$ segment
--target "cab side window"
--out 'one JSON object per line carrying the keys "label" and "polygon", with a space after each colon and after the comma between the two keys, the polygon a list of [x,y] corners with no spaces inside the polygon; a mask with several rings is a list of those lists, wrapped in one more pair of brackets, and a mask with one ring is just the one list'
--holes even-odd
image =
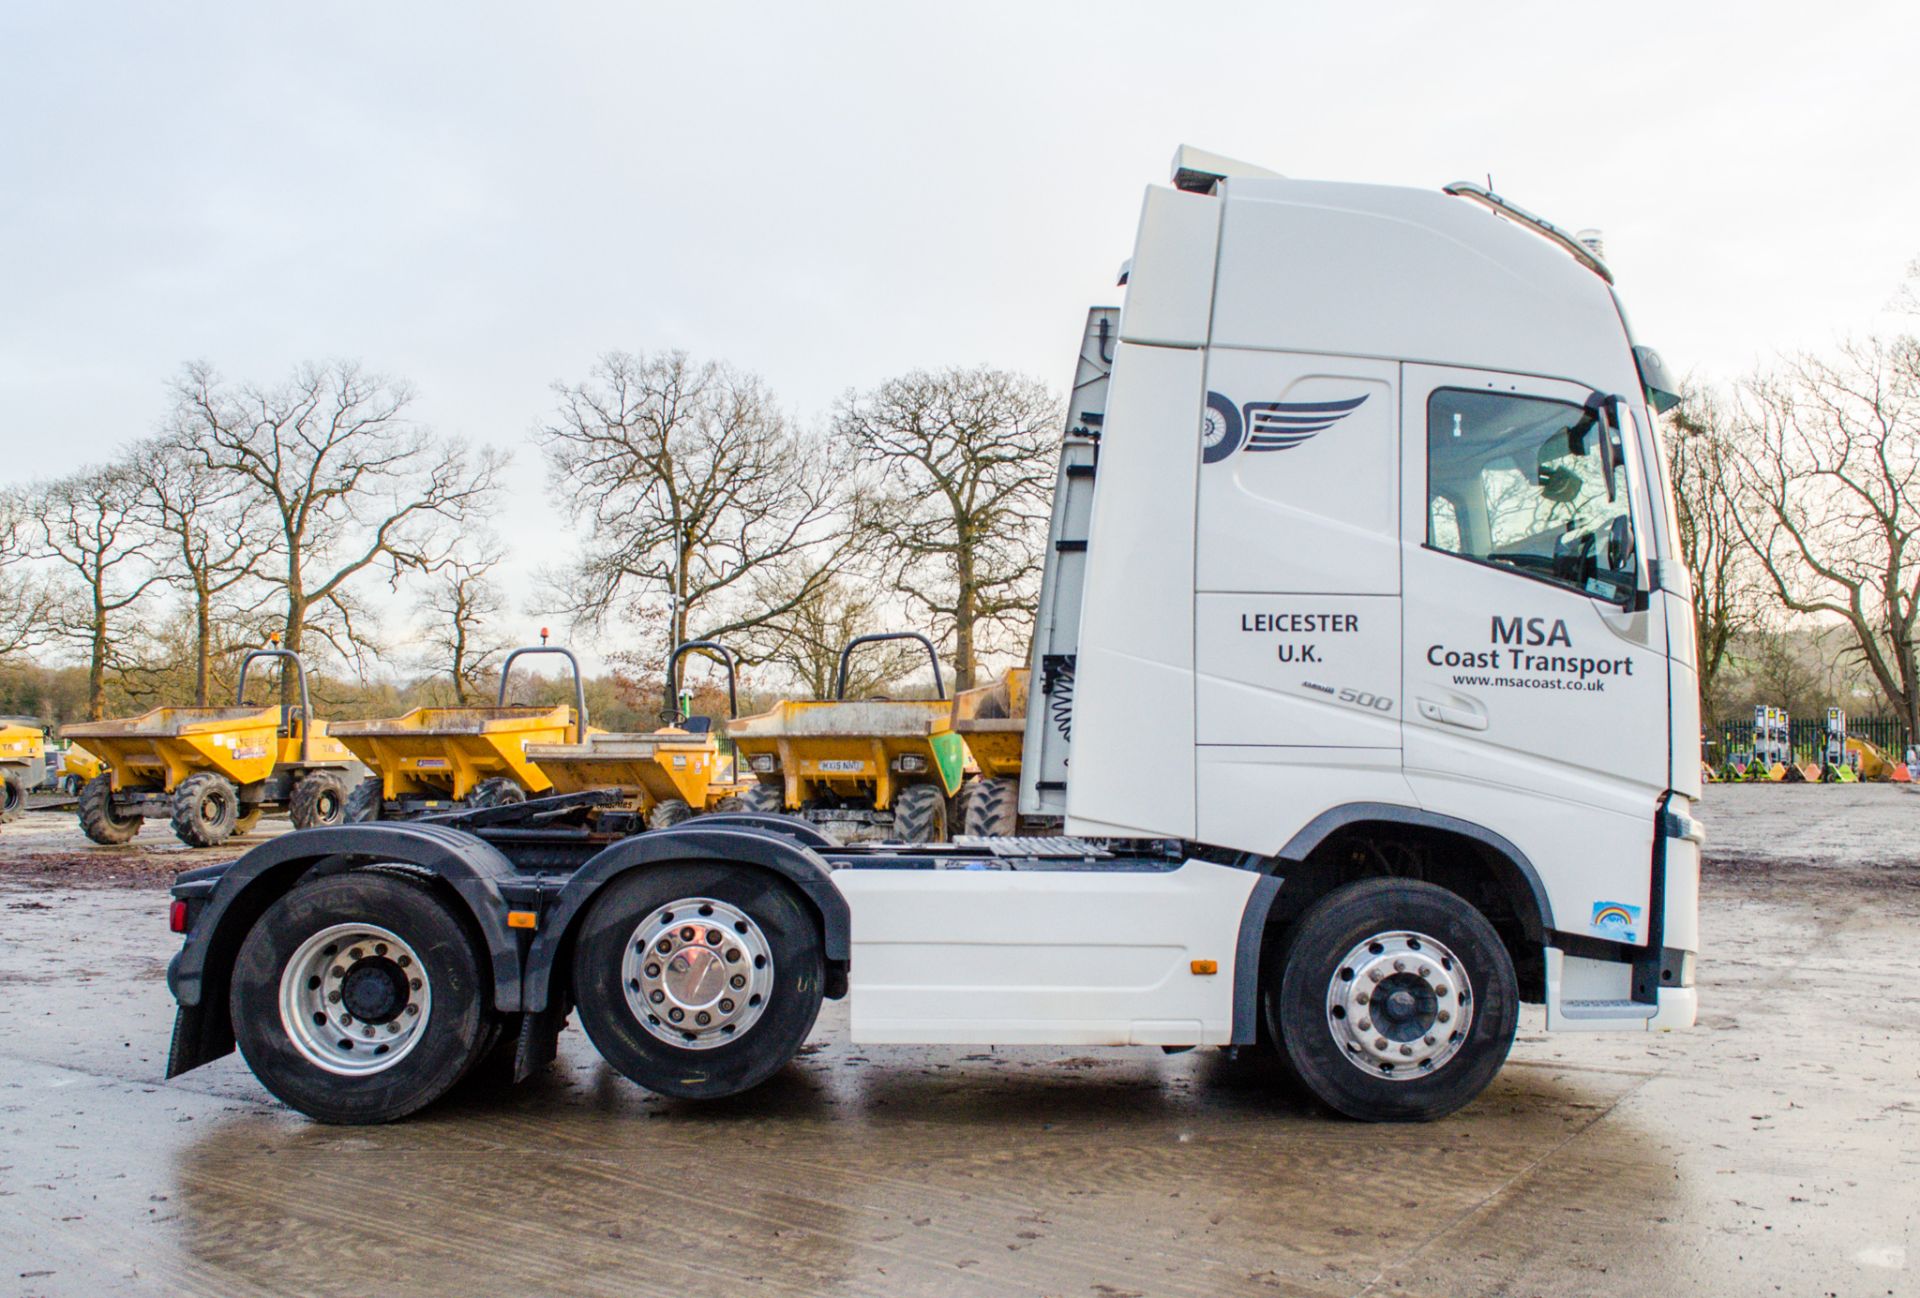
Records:
{"label": "cab side window", "polygon": [[1628,487],[1617,432],[1597,409],[1554,400],[1477,390],[1442,388],[1430,395],[1428,415],[1428,547],[1624,604],[1633,595],[1635,562]]}

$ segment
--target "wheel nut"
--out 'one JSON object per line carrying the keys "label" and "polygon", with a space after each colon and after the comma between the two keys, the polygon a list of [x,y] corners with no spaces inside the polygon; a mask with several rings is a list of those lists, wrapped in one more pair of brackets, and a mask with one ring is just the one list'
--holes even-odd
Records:
{"label": "wheel nut", "polygon": [[682,1009],[675,1007],[669,1011],[668,1018],[676,1023],[683,1020],[685,1016]]}
{"label": "wheel nut", "polygon": [[331,976],[336,978],[343,977],[345,972],[345,967],[336,965],[331,968],[330,972]]}
{"label": "wheel nut", "polygon": [[1372,982],[1377,983],[1382,979],[1382,973],[1377,969],[1371,969],[1368,976]]}
{"label": "wheel nut", "polygon": [[338,1003],[341,999],[341,994],[337,989],[329,992],[327,998],[330,1003]]}
{"label": "wheel nut", "polygon": [[661,954],[666,954],[672,950],[671,940],[662,937],[656,945],[656,951]]}
{"label": "wheel nut", "polygon": [[1405,972],[1407,967],[1406,961],[1397,958],[1393,963],[1393,967],[1396,972]]}
{"label": "wheel nut", "polygon": [[1402,1045],[1399,1052],[1404,1056],[1410,1057],[1413,1053],[1413,1047],[1410,1045]]}
{"label": "wheel nut", "polygon": [[722,940],[721,933],[716,929],[709,929],[704,938],[709,946],[718,946]]}
{"label": "wheel nut", "polygon": [[1436,1016],[1438,1022],[1445,1023],[1450,1021],[1451,1015],[1449,1011],[1443,1009],[1438,1012]]}
{"label": "wheel nut", "polygon": [[695,936],[695,930],[690,926],[684,926],[679,931],[680,938],[684,941],[692,941]]}
{"label": "wheel nut", "polygon": [[1435,996],[1444,998],[1449,994],[1450,990],[1447,984],[1443,983],[1434,983],[1433,988]]}
{"label": "wheel nut", "polygon": [[1358,1021],[1357,1027],[1360,1031],[1369,1031],[1373,1029],[1369,1019],[1363,1018]]}
{"label": "wheel nut", "polygon": [[644,968],[645,975],[651,978],[656,978],[660,976],[661,969],[658,963],[650,962]]}
{"label": "wheel nut", "polygon": [[1424,1044],[1431,1047],[1437,1043],[1435,1036],[1429,1035],[1424,1038]]}
{"label": "wheel nut", "polygon": [[412,963],[411,957],[403,954],[398,957],[396,962],[402,969],[410,967]]}
{"label": "wheel nut", "polygon": [[738,990],[743,989],[746,985],[746,979],[744,975],[735,974],[730,980],[730,985],[733,989]]}
{"label": "wheel nut", "polygon": [[405,1009],[405,1013],[409,1016],[417,1016],[419,1011],[418,1005],[409,1004]]}
{"label": "wheel nut", "polygon": [[1385,1038],[1381,1037],[1375,1039],[1374,1045],[1377,1050],[1387,1050],[1388,1044]]}
{"label": "wheel nut", "polygon": [[349,958],[356,961],[362,959],[363,953],[361,948],[356,947],[349,951]]}
{"label": "wheel nut", "polygon": [[409,980],[409,985],[412,990],[417,991],[421,989],[422,985],[422,981],[417,977]]}
{"label": "wheel nut", "polygon": [[375,954],[379,956],[385,956],[388,951],[388,946],[384,943],[377,943],[374,948]]}
{"label": "wheel nut", "polygon": [[341,1013],[339,1021],[341,1024],[350,1026],[353,1022],[352,1015],[345,1013]]}
{"label": "wheel nut", "polygon": [[731,1013],[735,1008],[735,1002],[729,998],[723,998],[718,1004],[719,1010],[723,1013]]}
{"label": "wheel nut", "polygon": [[728,963],[738,963],[742,957],[742,952],[737,948],[731,948],[726,953],[725,958]]}
{"label": "wheel nut", "polygon": [[1355,998],[1357,1004],[1364,1005],[1370,1003],[1370,996],[1366,993],[1361,991]]}
{"label": "wheel nut", "polygon": [[711,1023],[711,1016],[709,1012],[705,1011],[699,1011],[696,1016],[696,1023],[703,1026]]}
{"label": "wheel nut", "polygon": [[664,992],[660,990],[656,989],[649,994],[649,1001],[654,1004],[658,1004],[664,1001]]}

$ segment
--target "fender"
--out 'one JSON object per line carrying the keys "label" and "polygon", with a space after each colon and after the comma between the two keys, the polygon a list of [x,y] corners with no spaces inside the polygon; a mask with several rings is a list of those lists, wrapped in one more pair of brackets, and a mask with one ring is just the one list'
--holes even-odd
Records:
{"label": "fender", "polygon": [[1522,921],[1537,919],[1541,939],[1555,930],[1551,904],[1538,871],[1528,857],[1506,838],[1474,823],[1449,816],[1390,803],[1361,802],[1340,805],[1323,812],[1298,831],[1276,855],[1283,862],[1303,862],[1327,837],[1343,827],[1362,822],[1388,822],[1451,832],[1481,843],[1514,866],[1527,883],[1536,907],[1536,916],[1521,916]]}
{"label": "fender", "polygon": [[809,848],[818,849],[832,849],[839,845],[834,840],[811,822],[782,813],[760,812],[726,812],[722,813],[708,813],[700,817],[700,827],[705,828],[729,828],[761,830],[790,838]]}
{"label": "fender", "polygon": [[[182,1008],[200,1007],[209,980],[208,961],[211,952],[236,952],[245,933],[231,930],[252,920],[266,904],[258,904],[262,888],[276,897],[298,879],[314,872],[330,873],[370,862],[414,865],[447,882],[461,899],[482,936],[492,969],[494,1009],[509,1013],[521,1010],[522,992],[518,942],[507,924],[498,881],[518,877],[512,863],[490,844],[470,834],[435,825],[410,822],[374,823],[305,829],[270,840],[227,865],[182,874],[175,887],[213,881],[211,892],[168,968],[168,985]],[[210,976],[224,986],[228,970],[216,967]]]}
{"label": "fender", "polygon": [[544,916],[527,955],[523,1001],[526,1010],[537,1012],[547,1008],[554,966],[581,912],[605,884],[630,870],[665,864],[699,861],[743,864],[767,869],[790,882],[811,902],[821,918],[826,960],[843,963],[850,961],[850,908],[831,877],[830,867],[811,847],[805,846],[783,828],[752,826],[737,822],[718,828],[706,827],[716,817],[703,817],[698,821],[621,840],[592,857],[571,877]]}

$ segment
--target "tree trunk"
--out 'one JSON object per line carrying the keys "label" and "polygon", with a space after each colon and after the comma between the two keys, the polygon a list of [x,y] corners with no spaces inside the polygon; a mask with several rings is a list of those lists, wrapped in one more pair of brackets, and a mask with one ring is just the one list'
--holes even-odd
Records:
{"label": "tree trunk", "polygon": [[195,706],[208,706],[210,689],[211,627],[210,595],[203,586],[196,591],[196,617],[195,640],[196,665],[195,690]]}
{"label": "tree trunk", "polygon": [[104,671],[107,652],[107,614],[100,593],[100,585],[96,582],[93,601],[89,672],[88,717],[92,720],[103,719],[105,715],[104,696]]}
{"label": "tree trunk", "polygon": [[[303,590],[295,579],[289,586],[287,613],[283,634],[283,646],[298,656],[302,648],[307,605]],[[295,673],[283,669],[281,684],[281,707],[290,708],[297,704],[297,693],[295,687]]]}
{"label": "tree trunk", "polygon": [[976,597],[974,559],[970,541],[963,530],[957,560],[958,589],[955,610],[955,631],[954,690],[955,694],[974,687],[975,666],[974,651]]}

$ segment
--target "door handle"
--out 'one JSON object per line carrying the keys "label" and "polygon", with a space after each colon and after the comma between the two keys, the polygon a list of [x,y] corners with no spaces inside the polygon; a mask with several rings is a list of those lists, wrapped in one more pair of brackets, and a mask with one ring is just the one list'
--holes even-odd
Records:
{"label": "door handle", "polygon": [[1484,713],[1476,706],[1456,706],[1422,698],[1417,703],[1419,714],[1429,721],[1475,731],[1487,730],[1488,721]]}

